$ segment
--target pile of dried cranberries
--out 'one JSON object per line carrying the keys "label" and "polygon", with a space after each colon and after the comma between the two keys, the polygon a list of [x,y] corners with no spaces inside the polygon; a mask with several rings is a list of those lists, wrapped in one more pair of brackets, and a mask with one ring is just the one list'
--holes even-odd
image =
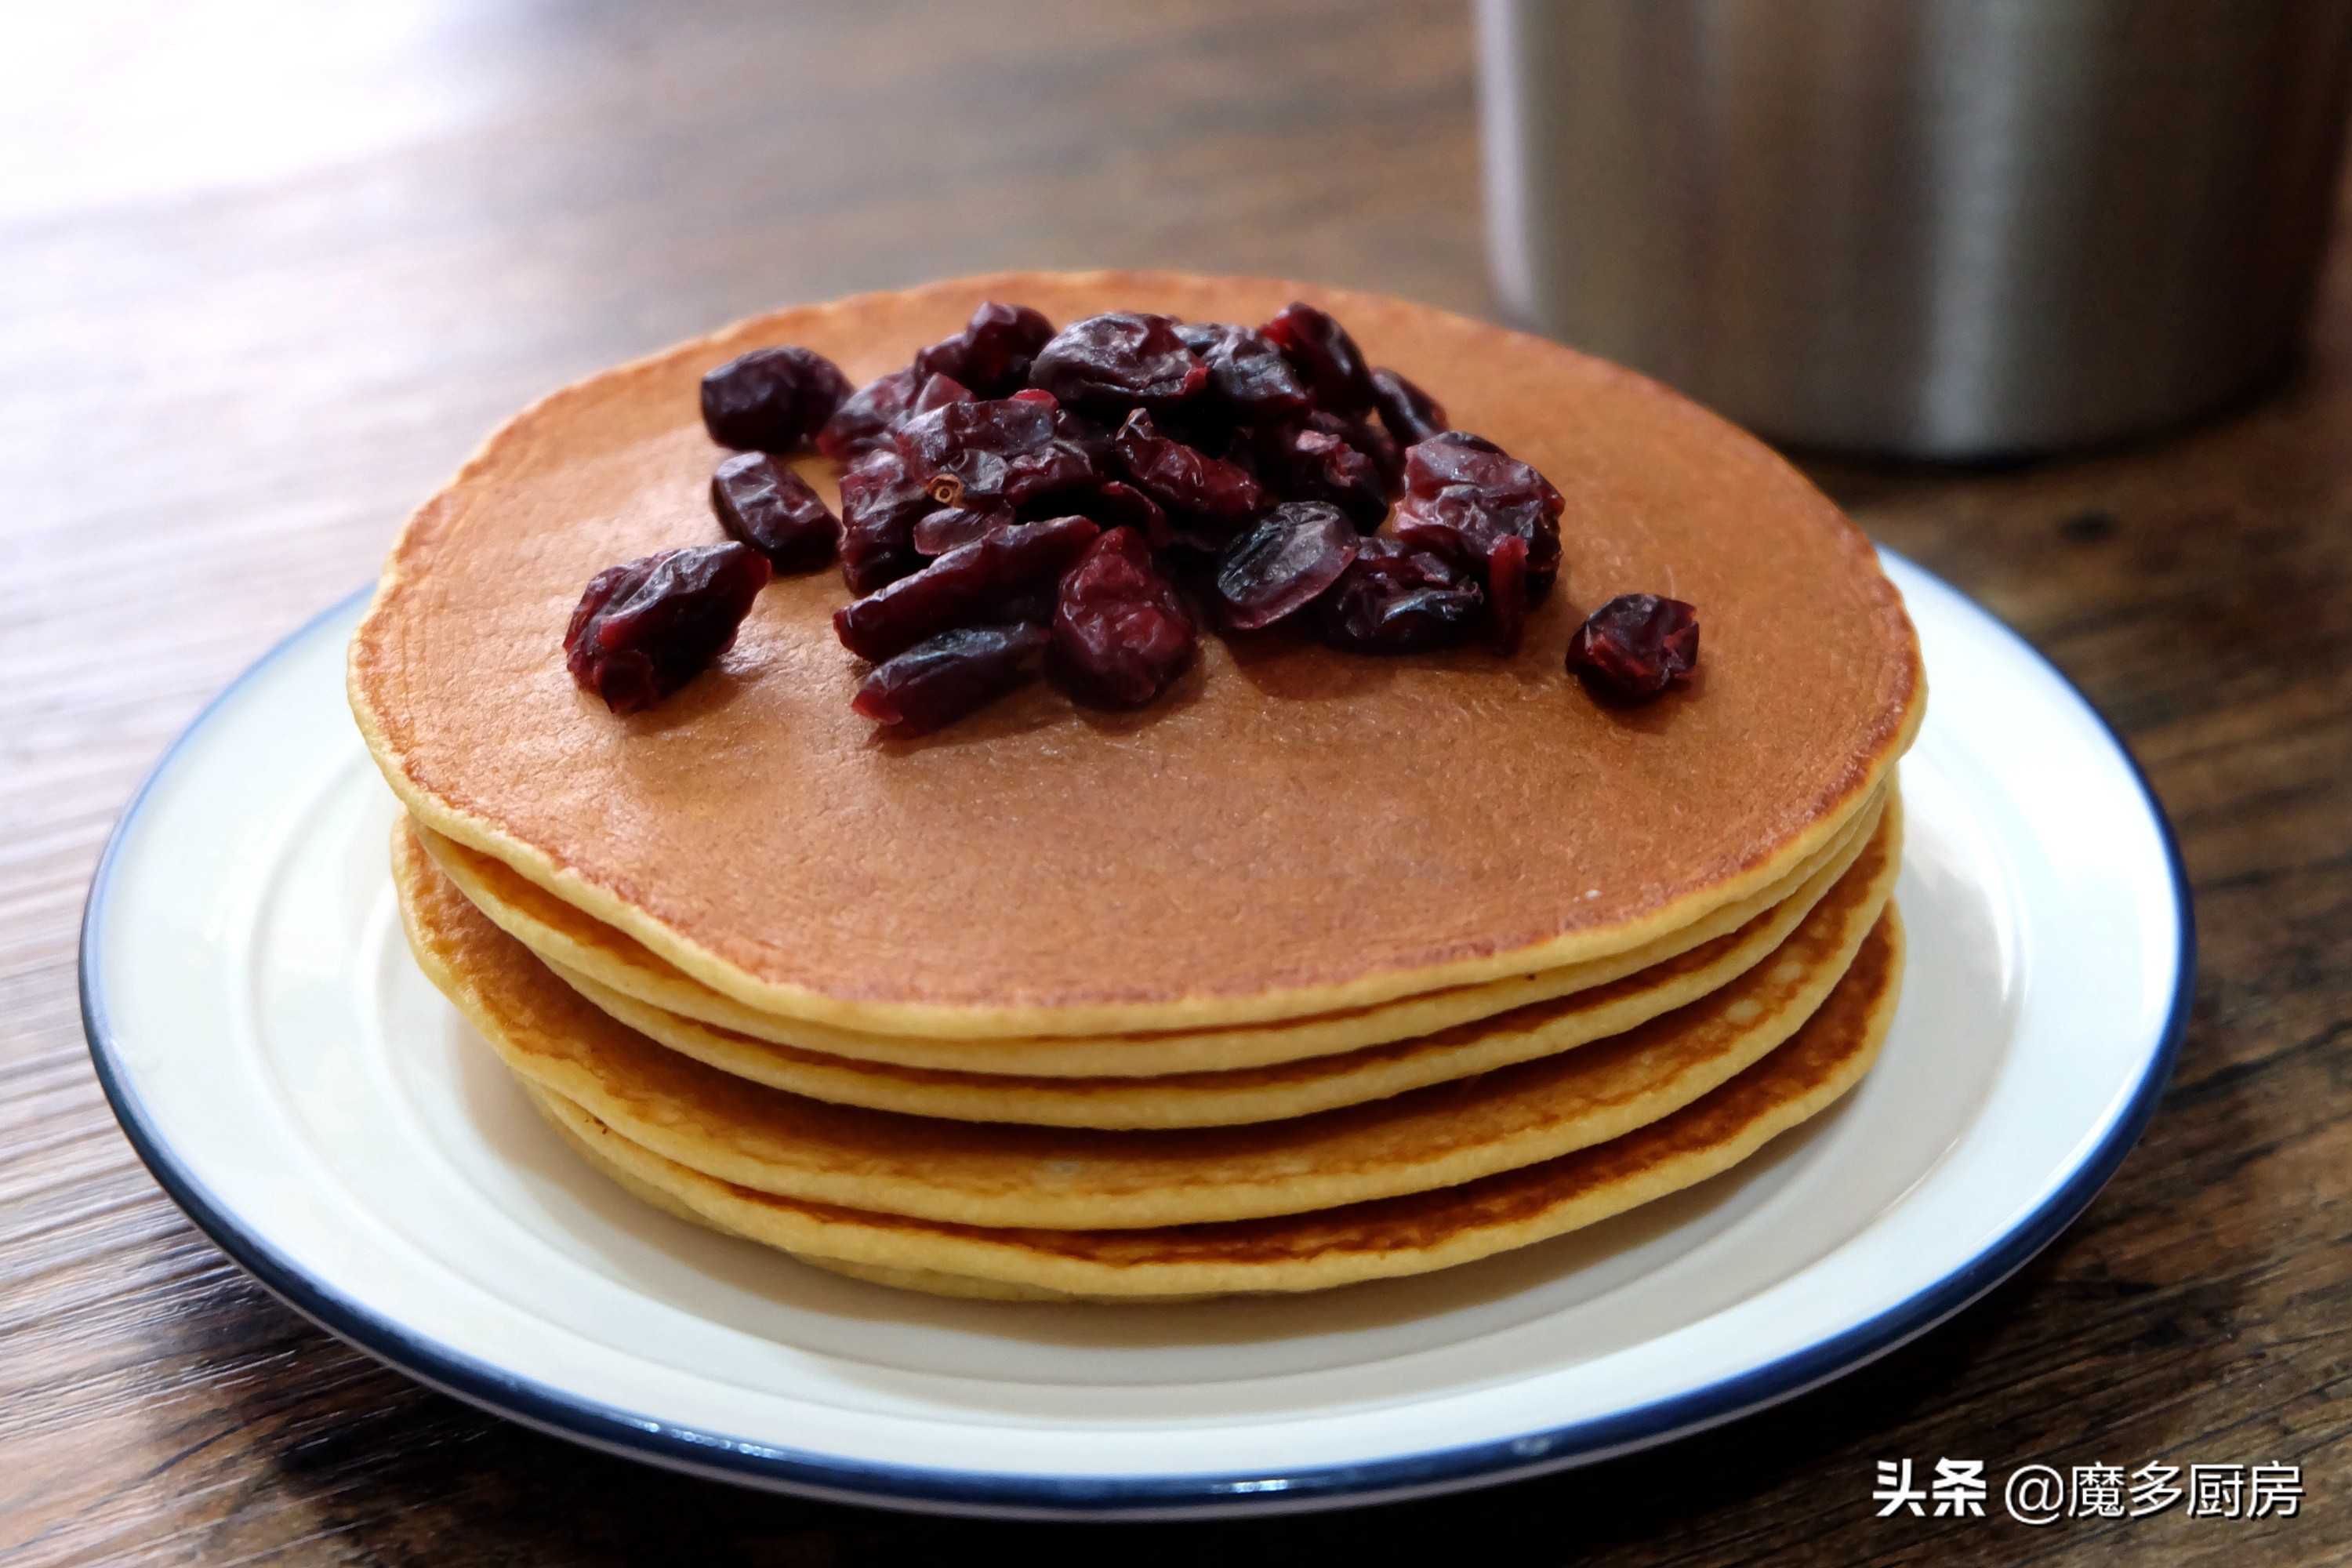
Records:
{"label": "pile of dried cranberries", "polygon": [[[1333,647],[1375,653],[1411,652],[1481,640],[1507,654],[1560,571],[1562,496],[1536,470],[1480,437],[1450,428],[1443,406],[1399,374],[1370,366],[1349,334],[1324,310],[1294,302],[1258,329],[1128,311],[1091,316],[1058,331],[1034,309],[989,301],[959,333],[919,352],[910,365],[854,390],[833,363],[801,346],[756,350],[711,371],[701,383],[702,416],[714,441],[738,449],[713,474],[710,502],[732,542],[666,552],[599,573],[574,612],[564,643],[573,678],[620,714],[657,704],[721,653],[770,574],[812,571],[837,556],[854,599],[833,617],[841,642],[872,665],[853,706],[896,734],[935,730],[1005,692],[1041,658],[1056,682],[1092,702],[1148,704],[1191,664],[1198,646],[1192,603],[1223,632],[1251,632],[1295,618]],[[1690,677],[1698,631],[1689,605],[1629,594],[1597,610],[1571,640],[1568,665],[1607,698],[1641,701]],[[783,457],[811,447],[844,464],[838,520]]]}

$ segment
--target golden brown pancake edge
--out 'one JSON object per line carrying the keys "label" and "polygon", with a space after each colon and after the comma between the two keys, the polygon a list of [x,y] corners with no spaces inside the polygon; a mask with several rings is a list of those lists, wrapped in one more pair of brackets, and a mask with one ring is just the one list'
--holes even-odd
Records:
{"label": "golden brown pancake edge", "polygon": [[950,1121],[830,1103],[761,1087],[701,1064],[626,1028],[570,988],[464,899],[412,842],[394,865],[404,927],[420,966],[508,1066],[585,1108],[635,1142],[729,1183],[801,1199],[966,1225],[1128,1229],[1215,1222],[1309,1210],[1455,1184],[1608,1140],[1680,1108],[1770,1052],[1834,994],[1876,925],[1861,908],[1801,925],[1776,959],[1679,1009],[1606,1040],[1460,1081],[1278,1122],[1127,1132]]}
{"label": "golden brown pancake edge", "polygon": [[877,1283],[953,1297],[1144,1304],[1244,1292],[1300,1292],[1435,1271],[1538,1243],[1615,1215],[1737,1167],[1774,1138],[1830,1109],[1874,1066],[1895,1012],[1905,953],[1900,914],[1890,905],[1854,967],[1864,984],[1843,985],[1796,1035],[1756,1065],[1677,1111],[1608,1142],[1455,1187],[1303,1215],[1160,1230],[1053,1232],[944,1225],[787,1199],[723,1183],[667,1160],[611,1131],[581,1106],[526,1080],[526,1093],[589,1163],[647,1203],[721,1233],[776,1247],[814,1266]]}

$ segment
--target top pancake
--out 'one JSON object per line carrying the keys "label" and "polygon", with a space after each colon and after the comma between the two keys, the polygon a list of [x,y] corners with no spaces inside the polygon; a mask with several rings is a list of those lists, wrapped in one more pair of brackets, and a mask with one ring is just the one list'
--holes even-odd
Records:
{"label": "top pancake", "polygon": [[[425,825],[495,857],[715,988],[762,1011],[884,1033],[967,1038],[1183,1028],[1301,1016],[1604,955],[1654,939],[1784,876],[1863,804],[1915,731],[1925,693],[1913,630],[1864,539],[1824,498],[1757,441],[1643,378],[1548,342],[1395,300],[1270,280],[1097,272],[984,277],[779,312],[574,384],[517,416],[409,521],[351,650],[350,691],[362,731],[395,791]],[[1058,323],[1112,308],[1255,323],[1297,297],[1335,312],[1369,354],[1428,387],[1454,418],[1539,468],[1567,497],[1562,581],[1508,662],[1477,647],[1395,659],[1339,653],[1276,634],[1237,644],[1205,636],[1200,664],[1152,708],[1109,715],[1034,685],[922,742],[882,742],[847,703],[864,668],[834,640],[828,616],[847,596],[836,572],[781,580],[765,591],[719,665],[654,711],[617,720],[565,674],[560,637],[584,583],[605,564],[722,537],[705,499],[717,449],[699,426],[696,383],[707,368],[758,344],[803,342],[862,382],[953,331],[984,297],[1033,304]],[[1664,592],[1698,606],[1703,671],[1695,688],[1632,711],[1601,707],[1562,670],[1564,645],[1583,612],[1622,591]]]}

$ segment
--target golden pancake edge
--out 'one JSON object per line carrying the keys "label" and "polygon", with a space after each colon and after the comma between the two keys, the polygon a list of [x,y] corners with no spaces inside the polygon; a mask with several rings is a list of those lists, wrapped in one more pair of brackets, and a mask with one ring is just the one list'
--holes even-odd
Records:
{"label": "golden pancake edge", "polygon": [[1383,1100],[1275,1122],[1134,1132],[970,1122],[829,1103],[750,1083],[656,1044],[594,1006],[473,907],[409,838],[394,864],[404,926],[420,965],[516,1072],[582,1107],[632,1142],[730,1184],[796,1199],[965,1225],[1087,1229],[1192,1225],[1325,1208],[1462,1184],[1607,1141],[1678,1109],[1752,1065],[1795,1033],[1837,988],[1885,916],[1884,899],[1818,907],[1765,963],[1683,1007],[1601,1042]]}
{"label": "golden pancake edge", "polygon": [[1774,1138],[1827,1110],[1860,1080],[1875,1060],[1895,1010],[1904,956],[1902,922],[1890,905],[1835,992],[1789,1040],[1753,1066],[1677,1110],[1612,1141],[1462,1185],[1302,1215],[1161,1229],[1059,1232],[947,1225],[785,1198],[730,1184],[669,1160],[620,1135],[574,1101],[526,1079],[532,1100],[587,1162],[654,1205],[718,1231],[782,1249],[813,1265],[874,1282],[953,1297],[1123,1302],[1178,1301],[1230,1293],[1306,1291],[1435,1271],[1549,1239],[1632,1209],[1736,1167]]}

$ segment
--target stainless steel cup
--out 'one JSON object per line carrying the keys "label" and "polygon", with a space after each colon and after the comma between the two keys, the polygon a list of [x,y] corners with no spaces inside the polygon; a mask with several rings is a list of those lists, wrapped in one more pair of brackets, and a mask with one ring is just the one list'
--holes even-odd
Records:
{"label": "stainless steel cup", "polygon": [[1653,374],[1769,437],[1791,443],[1945,458],[1983,458],[2096,442],[2174,421],[2229,401],[2282,365],[2298,346],[2331,214],[2352,55],[2352,0],[1479,0],[1481,71],[1492,262],[1506,306],[1534,329]]}

